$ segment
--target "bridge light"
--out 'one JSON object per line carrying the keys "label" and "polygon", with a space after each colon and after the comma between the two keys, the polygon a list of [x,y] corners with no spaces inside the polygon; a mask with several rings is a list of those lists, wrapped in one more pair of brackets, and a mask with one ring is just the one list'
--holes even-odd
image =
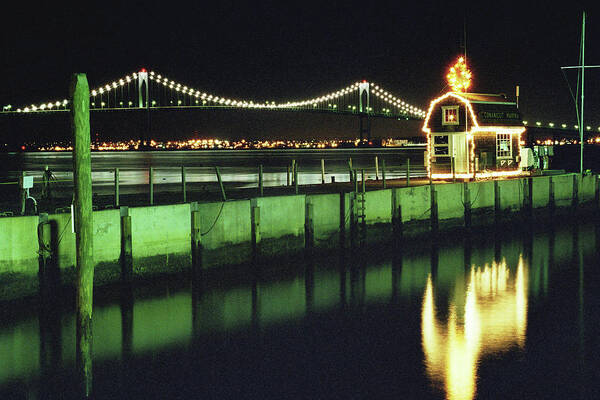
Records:
{"label": "bridge light", "polygon": [[178,100],[177,104],[180,105],[181,105],[182,101],[180,100]]}
{"label": "bridge light", "polygon": [[587,130],[591,130],[591,127],[589,126],[586,127]]}
{"label": "bridge light", "polygon": [[121,106],[123,106],[123,101],[120,101],[119,104]]}
{"label": "bridge light", "polygon": [[132,100],[131,102],[130,100],[128,103],[129,106],[132,106],[133,104]]}
{"label": "bridge light", "polygon": [[539,122],[536,122],[537,127],[538,126],[541,126],[541,122],[537,121]]}
{"label": "bridge light", "polygon": [[574,128],[577,129],[580,127],[578,125],[574,125]]}
{"label": "bridge light", "polygon": [[554,127],[554,123],[550,122],[548,125],[551,127]]}
{"label": "bridge light", "polygon": [[567,126],[567,125],[563,123],[562,125],[561,123],[561,127],[563,128],[566,128]]}
{"label": "bridge light", "polygon": [[55,104],[55,106],[58,106],[56,107],[60,106],[60,102],[57,101]]}
{"label": "bridge light", "polygon": [[154,106],[156,105],[156,101],[154,100],[153,99],[151,103],[153,107]]}

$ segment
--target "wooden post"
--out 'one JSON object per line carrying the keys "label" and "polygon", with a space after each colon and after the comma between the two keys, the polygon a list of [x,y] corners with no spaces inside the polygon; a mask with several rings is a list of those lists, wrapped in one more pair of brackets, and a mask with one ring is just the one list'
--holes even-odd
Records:
{"label": "wooden post", "polygon": [[115,168],[114,173],[114,195],[115,199],[114,200],[114,204],[115,208],[119,208],[120,206],[120,201],[119,196],[120,198],[119,189],[119,168]]}
{"label": "wooden post", "polygon": [[309,249],[313,248],[315,244],[313,215],[314,215],[314,206],[309,202],[309,198],[307,196],[305,206],[305,248]]}
{"label": "wooden post", "polygon": [[24,183],[23,183],[25,179],[26,173],[25,171],[22,171],[20,179],[20,190],[21,210],[21,215],[25,215],[26,207],[26,197],[27,199],[26,189],[24,189]]}
{"label": "wooden post", "polygon": [[128,212],[128,207],[121,207],[120,211],[121,227],[121,265],[122,281],[129,284],[132,280],[133,272],[132,247],[132,222]]}
{"label": "wooden post", "polygon": [[349,182],[352,183],[354,182],[354,174],[353,172],[351,158],[348,163],[349,171]]}
{"label": "wooden post", "polygon": [[38,250],[40,265],[40,274],[42,275],[46,274],[47,269],[49,260],[51,256],[51,226],[49,222],[47,213],[40,213],[39,218],[38,237],[39,250]]}
{"label": "wooden post", "polygon": [[182,191],[182,195],[183,203],[186,203],[187,201],[186,181],[186,170],[184,166],[182,166],[181,169],[181,179]]}
{"label": "wooden post", "polygon": [[290,186],[290,167],[288,166],[286,167],[287,173],[287,186]]}
{"label": "wooden post", "polygon": [[498,223],[500,218],[501,206],[500,188],[499,183],[496,179],[494,182],[494,210],[495,222]]}
{"label": "wooden post", "polygon": [[438,229],[438,222],[439,218],[438,215],[438,209],[437,192],[434,185],[430,186],[431,205],[430,203],[431,213],[430,215],[431,219],[431,229],[434,234],[437,233]]}
{"label": "wooden post", "polygon": [[472,213],[471,212],[472,206],[471,202],[470,189],[467,181],[463,183],[464,193],[464,223],[466,228],[469,229],[471,228],[471,224],[472,220],[471,217]]}
{"label": "wooden post", "polygon": [[258,184],[259,188],[259,196],[262,197],[263,197],[264,192],[263,189],[263,164],[259,165],[259,180]]}
{"label": "wooden post", "polygon": [[296,161],[294,158],[292,161],[291,171],[292,179],[292,183],[295,184],[294,181],[296,174],[295,175],[296,165]]}
{"label": "wooden post", "polygon": [[260,244],[261,240],[260,229],[260,208],[256,205],[251,206],[251,231],[253,247],[254,255],[255,258],[258,258],[260,251]]}
{"label": "wooden post", "polygon": [[296,163],[294,166],[294,178],[295,194],[298,194],[298,166]]}
{"label": "wooden post", "polygon": [[321,172],[322,184],[326,183],[325,182],[325,168],[324,159],[321,159]]}
{"label": "wooden post", "polygon": [[78,73],[72,76],[70,90],[73,138],[74,216],[76,257],[76,363],[79,376],[80,389],[82,397],[90,397],[92,393],[92,320],[93,290],[94,267],[93,260],[93,225],[92,202],[91,153],[90,121],[89,110],[89,87],[86,74]]}
{"label": "wooden post", "polygon": [[202,253],[201,230],[201,214],[197,209],[197,205],[194,205],[191,215],[191,229],[192,251],[192,262],[194,267],[201,269],[202,267]]}
{"label": "wooden post", "polygon": [[552,177],[550,175],[549,182],[549,206],[550,216],[554,215],[556,203],[555,202],[555,194],[554,181]]}
{"label": "wooden post", "polygon": [[215,170],[217,178],[222,196],[222,201],[226,201],[226,195],[223,183],[221,177],[219,169],[216,165],[215,168]]}
{"label": "wooden post", "polygon": [[382,185],[383,189],[386,189],[386,168],[385,159],[382,159]]}
{"label": "wooden post", "polygon": [[375,164],[376,180],[379,180],[379,171],[378,156],[375,156]]}
{"label": "wooden post", "polygon": [[[406,185],[407,187],[410,186],[410,158],[407,158],[406,171]],[[430,177],[430,184],[432,183],[431,180],[431,174]]]}
{"label": "wooden post", "polygon": [[154,203],[154,197],[153,178],[153,167],[149,167],[149,193],[150,205],[153,205]]}

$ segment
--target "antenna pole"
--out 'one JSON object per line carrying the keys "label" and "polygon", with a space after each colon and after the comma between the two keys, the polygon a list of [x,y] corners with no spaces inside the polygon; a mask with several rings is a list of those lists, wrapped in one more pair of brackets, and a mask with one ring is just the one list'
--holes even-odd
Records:
{"label": "antenna pole", "polygon": [[583,162],[584,140],[584,84],[585,62],[585,21],[586,15],[584,10],[583,14],[582,23],[581,53],[581,101],[580,122],[579,126],[580,136],[580,174],[583,174]]}

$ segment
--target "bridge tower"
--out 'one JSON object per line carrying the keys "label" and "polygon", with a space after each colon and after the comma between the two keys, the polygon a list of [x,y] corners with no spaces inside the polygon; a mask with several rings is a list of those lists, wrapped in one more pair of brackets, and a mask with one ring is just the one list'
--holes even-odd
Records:
{"label": "bridge tower", "polygon": [[366,138],[367,141],[370,141],[371,137],[371,122],[369,118],[370,98],[370,83],[364,80],[359,84],[359,133],[361,142]]}
{"label": "bridge tower", "polygon": [[[148,73],[144,67],[137,73],[138,79],[138,107],[140,108],[149,107],[149,92],[148,77]],[[144,101],[143,92],[145,89],[145,95],[146,103],[144,106]]]}
{"label": "bridge tower", "polygon": [[[138,91],[138,108],[146,108],[146,120],[145,135],[143,132],[141,135],[142,148],[149,146],[148,142],[151,137],[150,105],[149,90],[148,73],[145,68],[141,68],[141,70],[137,73]],[[144,102],[144,93],[145,95],[145,105]]]}

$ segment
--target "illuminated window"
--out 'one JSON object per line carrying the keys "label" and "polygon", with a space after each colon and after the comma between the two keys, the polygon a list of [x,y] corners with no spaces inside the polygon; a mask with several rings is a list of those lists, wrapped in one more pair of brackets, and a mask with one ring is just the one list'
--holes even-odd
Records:
{"label": "illuminated window", "polygon": [[449,154],[449,139],[448,135],[433,135],[433,141],[434,155],[437,156],[448,156]]}
{"label": "illuminated window", "polygon": [[458,109],[459,111],[459,106],[443,106],[442,109],[442,125],[458,125],[459,123],[459,116]]}
{"label": "illuminated window", "polygon": [[497,158],[511,158],[512,156],[511,138],[511,134],[505,133],[498,133],[496,143],[496,154]]}

